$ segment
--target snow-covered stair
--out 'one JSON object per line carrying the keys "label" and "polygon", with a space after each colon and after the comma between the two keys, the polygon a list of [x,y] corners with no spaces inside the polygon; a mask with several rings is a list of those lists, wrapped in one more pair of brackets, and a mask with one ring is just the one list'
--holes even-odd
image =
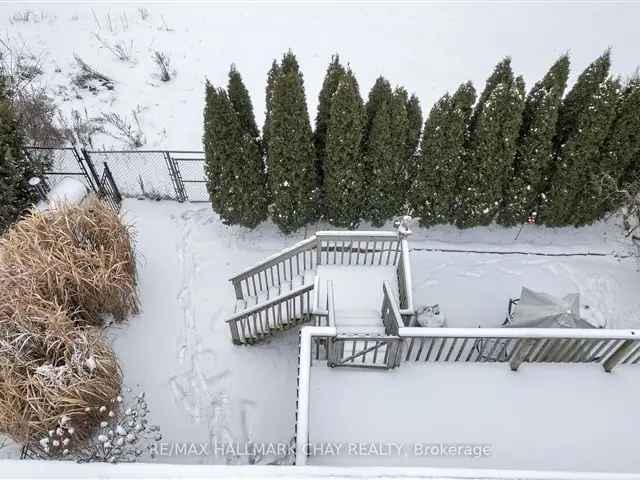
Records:
{"label": "snow-covered stair", "polygon": [[280,284],[261,291],[255,295],[236,300],[233,314],[227,321],[231,329],[234,342],[240,344],[253,344],[270,336],[275,332],[282,331],[312,320],[314,301],[313,294],[315,275],[314,270],[308,270]]}

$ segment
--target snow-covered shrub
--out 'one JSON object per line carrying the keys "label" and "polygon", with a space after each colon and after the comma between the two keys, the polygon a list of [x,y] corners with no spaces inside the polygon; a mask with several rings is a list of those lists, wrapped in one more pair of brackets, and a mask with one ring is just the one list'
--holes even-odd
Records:
{"label": "snow-covered shrub", "polygon": [[149,18],[150,14],[148,9],[143,7],[141,7],[137,10],[141,20],[145,21]]}
{"label": "snow-covered shrub", "polygon": [[79,70],[72,80],[73,84],[82,89],[87,89],[93,92],[96,92],[103,88],[111,91],[114,87],[114,83],[112,79],[96,70],[83,61],[79,56],[74,54],[74,57],[78,66]]}
{"label": "snow-covered shrub", "polygon": [[67,141],[73,145],[78,145],[85,147],[93,148],[93,138],[96,133],[105,133],[103,124],[94,118],[89,117],[86,107],[83,113],[75,109],[71,111],[70,119],[65,118],[60,114],[60,122],[63,126],[63,134]]}
{"label": "snow-covered shrub", "polygon": [[127,405],[119,395],[99,407],[91,408],[87,411],[95,416],[98,426],[89,438],[83,439],[78,434],[73,417],[66,415],[61,416],[55,429],[49,430],[27,444],[23,450],[23,457],[43,459],[58,458],[83,462],[107,462],[111,463],[134,462],[145,455],[155,457],[156,445],[162,438],[159,426],[149,424],[149,409],[143,392]]}
{"label": "snow-covered shrub", "polygon": [[175,74],[175,70],[171,69],[170,59],[167,53],[159,51],[155,51],[152,56],[152,58],[159,70],[159,77],[161,81],[166,82],[170,80]]}
{"label": "snow-covered shrub", "polygon": [[99,34],[95,33],[94,35],[97,40],[103,48],[107,49],[117,60],[128,63],[136,63],[133,53],[133,41],[126,42],[122,40],[112,44],[105,39],[102,38]]}
{"label": "snow-covered shrub", "polygon": [[37,85],[34,81],[43,72],[40,58],[28,50],[25,45],[8,38],[0,40],[0,73],[4,86],[6,96],[10,100],[20,130],[27,144],[34,145],[59,146],[64,139],[62,131],[56,123],[55,119],[58,111],[52,98],[47,95],[45,88]]}
{"label": "snow-covered shrub", "polygon": [[114,131],[106,131],[104,132],[116,139],[125,141],[130,148],[140,148],[146,143],[146,139],[142,127],[139,116],[141,109],[132,110],[132,115],[133,121],[114,112],[102,113],[100,119],[103,123],[113,127]]}

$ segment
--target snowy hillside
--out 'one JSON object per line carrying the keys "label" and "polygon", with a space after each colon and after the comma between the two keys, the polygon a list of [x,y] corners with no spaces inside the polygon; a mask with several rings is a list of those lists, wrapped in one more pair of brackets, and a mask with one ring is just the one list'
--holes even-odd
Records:
{"label": "snowy hillside", "polygon": [[[311,116],[315,117],[319,89],[331,54],[338,52],[353,69],[365,96],[379,74],[417,94],[425,114],[439,97],[469,79],[481,88],[493,67],[503,56],[512,55],[514,71],[523,74],[528,86],[539,80],[554,60],[568,50],[572,61],[570,82],[608,46],[613,50],[613,72],[625,76],[632,74],[640,61],[637,55],[639,4],[575,4],[571,2],[560,5],[545,4],[423,5],[351,5],[314,3],[303,7],[288,4],[192,5],[188,7],[152,4],[141,8],[115,4],[109,6],[16,4],[0,6],[0,26],[3,40],[17,52],[35,57],[43,72],[35,81],[46,86],[67,119],[74,109],[90,117],[115,113],[133,123],[136,112],[145,138],[144,148],[200,149],[201,145],[204,78],[219,86],[225,85],[230,64],[235,62],[252,96],[258,123],[263,123],[266,73],[272,61],[291,47],[301,64]],[[78,68],[74,55],[113,80],[113,90],[102,89],[97,95],[71,85]],[[157,52],[166,53],[176,76],[163,83],[152,57]],[[106,135],[97,135],[95,147],[125,146],[122,141]]]}

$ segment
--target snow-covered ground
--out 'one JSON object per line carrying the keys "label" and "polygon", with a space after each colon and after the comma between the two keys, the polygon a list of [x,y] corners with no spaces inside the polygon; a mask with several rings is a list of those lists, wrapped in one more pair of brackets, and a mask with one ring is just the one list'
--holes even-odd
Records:
{"label": "snow-covered ground", "polygon": [[[138,7],[115,3],[109,5],[16,3],[0,5],[0,30],[3,40],[39,59],[43,72],[36,82],[45,85],[67,118],[74,109],[91,117],[113,112],[133,122],[133,110],[140,118],[147,148],[200,149],[205,76],[216,86],[225,86],[230,65],[235,62],[252,97],[258,124],[263,122],[266,75],[273,59],[279,59],[288,48],[297,55],[304,77],[310,115],[315,118],[318,95],[331,54],[338,52],[354,71],[365,97],[379,74],[419,95],[425,116],[438,98],[468,79],[480,90],[497,61],[511,54],[515,71],[523,74],[529,88],[540,79],[561,53],[570,52],[572,64],[570,82],[607,47],[612,47],[614,74],[631,75],[639,64],[636,46],[640,40],[637,24],[640,4],[631,2],[566,2],[431,2],[422,4],[415,2],[386,4],[335,2],[274,3],[258,2],[191,3],[187,5],[145,5]],[[78,70],[74,54],[115,81],[113,90],[103,90],[96,94],[72,88],[71,78]],[[167,52],[176,75],[170,82],[160,82],[152,57],[154,51]],[[98,134],[95,147],[125,146],[122,141]],[[114,49],[118,44],[131,53],[132,63],[119,60],[104,44]]]}
{"label": "snow-covered ground", "polygon": [[[579,364],[527,364],[514,373],[504,364],[477,364],[406,362],[392,371],[329,368],[317,362],[311,369],[310,422],[309,427],[310,465],[379,465],[493,469],[511,469],[639,473],[640,469],[636,438],[640,423],[640,415],[633,400],[640,395],[640,370],[637,365],[621,366],[608,375],[599,365]],[[461,448],[460,452],[450,452],[451,447]]]}
{"label": "snow-covered ground", "polygon": [[[315,116],[317,97],[330,56],[337,51],[354,70],[364,97],[379,74],[419,95],[425,116],[437,98],[470,78],[479,90],[498,59],[511,54],[514,68],[532,86],[562,52],[571,52],[572,83],[585,66],[609,46],[613,48],[613,72],[625,76],[637,69],[639,3],[518,3],[444,4],[436,2],[422,5],[292,4],[147,5],[140,8],[122,5],[34,4],[0,6],[0,30],[4,41],[18,52],[35,56],[43,71],[34,84],[45,86],[67,120],[74,109],[91,118],[114,112],[132,122],[136,111],[147,148],[201,150],[204,77],[223,87],[231,62],[237,65],[251,94],[258,123],[263,123],[265,77],[272,60],[291,47],[303,70],[311,118]],[[201,446],[210,442],[290,442],[294,433],[298,336],[293,330],[253,347],[233,347],[223,318],[233,304],[233,291],[227,280],[234,273],[314,232],[315,226],[285,237],[269,222],[252,231],[224,226],[208,205],[126,200],[123,208],[138,230],[142,313],[110,331],[129,387],[146,391],[154,422],[161,425],[164,447],[156,461],[172,463],[263,463],[283,461],[280,454],[261,458],[220,454]],[[548,229],[527,225],[522,229],[478,228],[462,231],[449,226],[415,230],[410,240],[415,306],[439,303],[449,326],[496,326],[504,319],[508,298],[517,296],[522,285],[560,295],[575,291],[611,328],[640,327],[640,275],[634,249],[614,219],[585,228]],[[562,458],[555,454],[525,455],[533,443],[506,445],[506,439],[545,433],[544,425],[521,424],[533,429],[495,439],[503,424],[490,431],[501,457],[493,465],[509,467],[640,470],[627,455],[639,420],[626,406],[633,403],[635,370],[624,368],[610,376],[576,366],[577,386],[586,385],[569,396],[570,376],[561,370],[545,373],[556,366],[526,366],[515,377],[502,367],[473,365],[463,375],[482,369],[477,378],[486,381],[476,392],[466,393],[462,378],[439,370],[460,366],[404,366],[396,374],[398,387],[409,394],[424,369],[441,393],[424,408],[423,422],[440,422],[431,437],[445,431],[441,408],[448,405],[447,382],[454,382],[455,405],[478,396],[502,395],[494,402],[485,401],[488,423],[511,419],[499,416],[508,406],[539,408],[538,395],[557,387],[559,396],[582,406],[574,411],[565,405],[551,416],[592,414],[601,434],[620,436],[620,454],[607,460],[581,443]],[[113,89],[94,93],[73,88],[71,80],[78,70],[74,54],[115,81]],[[630,393],[602,400],[603,409],[614,410],[616,422],[605,428],[591,397],[610,388]],[[160,82],[151,55],[156,51],[167,52],[176,75],[170,82]],[[334,427],[357,428],[328,416],[323,434],[315,420],[311,435],[336,442]],[[379,408],[403,409],[383,383],[377,388]],[[127,147],[126,142],[98,133],[94,147]],[[367,372],[347,373],[346,377],[361,374],[363,398],[376,380]],[[126,47],[133,61],[119,61],[105,45]],[[0,441],[0,458],[17,458],[18,448]],[[527,377],[526,389],[513,394],[515,380]],[[571,436],[548,435],[548,445]],[[580,468],[579,455],[594,455]],[[366,408],[358,421],[369,425]],[[485,390],[494,383],[501,393]],[[349,411],[348,400],[337,413]],[[583,395],[591,396],[585,404],[579,404]],[[185,454],[175,449],[192,446]],[[165,178],[159,188],[169,188]],[[356,437],[367,430],[350,432]]]}
{"label": "snow-covered ground", "polygon": [[[144,200],[124,200],[123,209],[137,231],[142,312],[123,325],[109,328],[129,388],[146,391],[153,420],[161,425],[165,446],[156,461],[175,463],[267,463],[282,460],[278,454],[256,459],[241,453],[236,457],[199,446],[219,442],[274,442],[284,446],[293,438],[295,418],[298,331],[289,331],[257,346],[233,346],[224,318],[233,305],[233,290],[228,279],[235,273],[313,233],[313,228],[285,237],[269,222],[252,231],[223,225],[209,206]],[[486,228],[463,232],[443,227],[430,230],[417,228],[410,240],[415,305],[440,304],[450,326],[497,326],[503,320],[509,296],[516,296],[523,285],[558,294],[580,292],[584,301],[603,314],[611,327],[638,327],[640,275],[635,258],[619,256],[633,251],[623,239],[620,227],[613,222],[580,229],[554,230],[528,226],[514,242],[516,231]],[[487,415],[498,415],[517,385],[501,379],[510,373],[503,364],[497,374],[490,365],[478,375],[501,388],[501,400],[487,405]],[[605,391],[619,378],[617,371],[612,380],[599,370],[580,372],[580,377]],[[518,378],[536,374],[540,391],[544,392],[551,388],[539,379],[548,368],[553,381],[556,366],[524,367]],[[540,408],[533,398],[530,406],[524,393],[515,392],[513,402],[519,409]],[[390,389],[384,388],[389,409],[402,410],[402,404]],[[442,422],[443,411],[424,410],[424,422]],[[543,256],[549,252],[558,255],[564,248],[568,253],[593,252],[603,256]],[[475,401],[461,396],[460,387],[452,393],[457,405]],[[631,404],[632,393],[604,400]],[[0,456],[16,458],[17,450],[9,447],[0,450]],[[441,375],[432,388],[447,390],[446,376]],[[424,371],[425,380],[441,367],[430,364]],[[415,372],[412,379],[420,375],[412,365],[403,364],[399,371]],[[638,420],[629,411],[626,420],[636,429]],[[337,418],[328,417],[325,433],[331,431]],[[515,460],[500,465],[504,468],[522,468]],[[326,395],[339,395],[344,386],[338,381],[335,392]],[[195,445],[188,453],[178,451],[183,445]],[[466,249],[497,253],[461,253]],[[498,253],[519,250],[530,254]],[[610,407],[622,416],[625,409]],[[485,366],[470,366],[468,373]],[[435,247],[456,252],[432,251]]]}

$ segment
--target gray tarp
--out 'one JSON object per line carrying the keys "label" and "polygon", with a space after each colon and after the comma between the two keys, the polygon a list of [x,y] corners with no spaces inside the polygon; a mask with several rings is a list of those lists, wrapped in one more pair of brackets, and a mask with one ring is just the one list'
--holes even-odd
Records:
{"label": "gray tarp", "polygon": [[531,290],[523,286],[518,303],[514,306],[508,327],[525,328],[595,328],[590,323],[580,318],[579,294],[569,294],[560,298],[544,293]]}

